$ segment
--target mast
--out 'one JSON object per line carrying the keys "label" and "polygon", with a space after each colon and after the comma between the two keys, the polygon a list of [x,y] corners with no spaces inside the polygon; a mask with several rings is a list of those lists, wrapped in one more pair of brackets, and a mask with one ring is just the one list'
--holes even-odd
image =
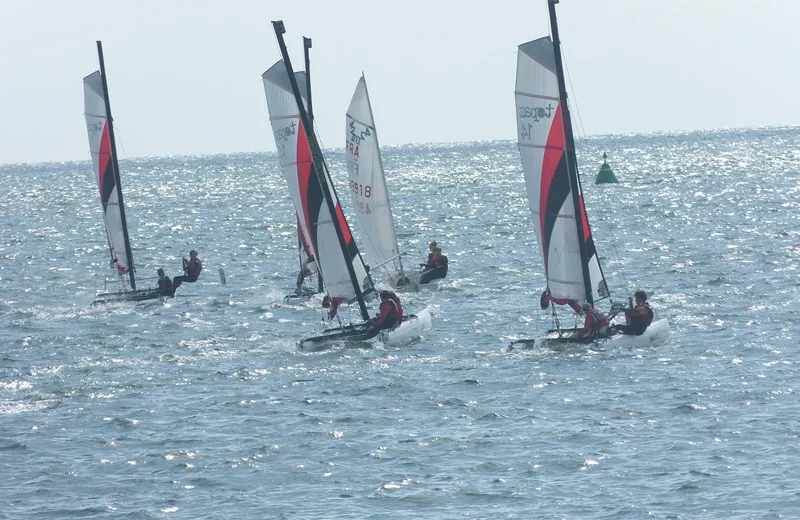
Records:
{"label": "mast", "polygon": [[[303,37],[305,70],[306,74],[306,92],[308,108],[308,117],[312,130],[314,121],[311,88],[310,57],[309,49],[312,48],[312,38]],[[318,274],[318,292],[322,293],[324,289],[321,271],[318,266],[317,272]]]}
{"label": "mast", "polygon": [[361,289],[360,283],[357,279],[340,224],[329,186],[325,178],[325,166],[323,157],[307,112],[306,112],[283,36],[285,32],[285,27],[282,20],[272,22],[273,26],[295,99],[311,152],[314,167],[330,213],[337,236],[354,289],[355,294],[364,320],[368,320],[369,316]]}
{"label": "mast", "polygon": [[548,7],[555,59],[557,77],[564,129],[566,141],[566,153],[567,167],[573,201],[581,259],[585,295],[587,304],[593,304],[593,294],[588,263],[588,255],[586,249],[586,239],[583,232],[583,209],[579,196],[580,192],[580,182],[578,172],[573,129],[567,99],[567,93],[562,60],[560,42],[555,7],[559,0],[548,0]]}
{"label": "mast", "polygon": [[110,149],[113,173],[117,189],[119,207],[122,224],[123,234],[127,257],[128,268],[128,272],[131,288],[136,289],[133,258],[129,237],[123,199],[115,140],[114,128],[110,105],[102,45],[102,41],[97,41],[97,46],[105,107],[108,127],[109,131]]}
{"label": "mast", "polygon": [[[367,104],[369,109],[370,119],[373,124],[373,130],[376,145],[379,164],[384,177],[384,184],[385,182],[385,171],[383,167],[382,156],[380,148],[377,130],[372,109],[370,97],[368,92],[368,88],[363,71],[362,72],[362,78],[364,81],[364,87],[366,94]],[[397,258],[400,268],[400,274],[401,278],[405,276],[402,264],[402,256],[399,250],[399,245],[395,244],[398,250]],[[390,217],[393,215],[387,188],[387,197],[386,201]],[[392,218],[392,226],[394,224]],[[395,242],[396,240],[396,233],[395,235]]]}
{"label": "mast", "polygon": [[304,51],[304,57],[306,77],[308,112],[308,119],[313,124],[314,119],[313,112],[313,108],[311,92],[310,56],[309,50],[312,46],[312,38],[303,37]]}

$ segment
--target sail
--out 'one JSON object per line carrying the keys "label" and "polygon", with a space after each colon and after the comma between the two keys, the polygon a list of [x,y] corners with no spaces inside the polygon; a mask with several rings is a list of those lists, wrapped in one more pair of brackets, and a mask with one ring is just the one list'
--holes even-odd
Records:
{"label": "sail", "polygon": [[346,156],[350,190],[360,227],[363,232],[362,239],[365,252],[368,259],[374,266],[383,265],[390,271],[390,279],[395,281],[403,274],[396,234],[372,111],[365,79],[363,74],[357,85],[346,114]]}
{"label": "sail", "polygon": [[[371,287],[371,282],[334,191],[331,189],[336,216],[346,244],[347,258],[340,245],[334,223],[320,183],[319,173],[332,189],[328,171],[317,172],[312,159],[311,151],[283,61],[279,61],[262,75],[270,118],[279,160],[284,173],[306,243],[315,255],[328,295],[348,300],[356,297],[355,289],[348,270],[348,262],[352,262],[353,269],[362,289]],[[305,75],[299,71],[296,75],[301,91],[305,97]]]}
{"label": "sail", "polygon": [[101,73],[96,71],[83,79],[84,87],[85,115],[91,155],[99,189],[112,265],[120,275],[128,271],[131,263],[131,253],[126,246],[127,231],[122,206],[120,188],[117,181],[119,173],[114,171],[116,164],[112,154],[112,147]]}
{"label": "sail", "polygon": [[[540,246],[548,286],[552,297],[592,302],[607,297],[608,292],[599,263],[589,227],[579,181],[575,183],[579,193],[573,193],[570,178],[577,179],[577,170],[571,172],[567,155],[567,146],[560,99],[553,43],[549,36],[519,45],[515,93],[518,139],[529,205],[533,217],[537,239]],[[576,206],[580,208],[583,226],[579,230],[575,212]],[[588,267],[589,283],[584,280],[584,265]],[[583,257],[579,240],[584,240]],[[591,288],[591,293],[587,294],[587,286]]]}

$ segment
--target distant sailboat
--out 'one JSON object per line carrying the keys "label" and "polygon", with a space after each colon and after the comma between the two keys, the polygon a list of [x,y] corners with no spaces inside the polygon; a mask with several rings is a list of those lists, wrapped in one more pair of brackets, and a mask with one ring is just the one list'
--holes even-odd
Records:
{"label": "distant sailboat", "polygon": [[618,183],[616,176],[607,162],[607,155],[604,151],[603,156],[604,161],[596,177],[595,184]]}
{"label": "distant sailboat", "polygon": [[[326,330],[321,335],[302,340],[298,346],[304,350],[316,350],[340,342],[359,342],[365,340],[369,317],[364,296],[374,292],[371,279],[366,269],[334,190],[326,164],[307,114],[307,100],[303,99],[304,91],[301,87],[303,76],[293,72],[283,37],[284,30],[283,21],[272,22],[283,58],[263,74],[267,105],[281,163],[303,231],[308,243],[316,253],[317,265],[321,272],[325,287],[331,300],[347,303],[357,303],[364,323],[337,327]],[[418,337],[423,326],[430,323],[430,316],[421,314],[403,322],[392,331],[383,331],[376,339],[386,344],[404,343]]]}
{"label": "distant sailboat", "polygon": [[375,277],[377,268],[387,272],[386,282],[399,292],[429,287],[438,288],[438,280],[419,286],[420,273],[405,273],[398,244],[395,227],[373,114],[365,78],[363,73],[356,87],[346,114],[345,136],[346,140],[346,156],[349,179],[349,187],[362,235],[366,256],[372,264],[371,274]]}
{"label": "distant sailboat", "polygon": [[[515,91],[519,147],[525,178],[528,199],[542,256],[547,285],[548,301],[587,303],[591,304],[610,297],[590,229],[578,172],[574,140],[566,92],[555,9],[556,0],[548,0],[552,39],[544,37],[519,46],[516,84]],[[667,319],[653,321],[642,336],[616,334],[608,339],[620,345],[639,346],[665,341],[669,334]],[[554,329],[538,340],[520,340],[511,344],[591,342],[592,338],[579,338],[577,328],[565,329],[561,327],[553,304]]]}
{"label": "distant sailboat", "polygon": [[136,290],[135,270],[124,207],[113,125],[101,42],[97,41],[100,70],[95,72],[84,78],[85,116],[93,165],[99,188],[111,261],[111,267],[116,273],[121,284],[121,290],[117,292],[99,294],[93,303],[105,303],[117,301],[137,301],[153,299],[162,296],[156,289]]}

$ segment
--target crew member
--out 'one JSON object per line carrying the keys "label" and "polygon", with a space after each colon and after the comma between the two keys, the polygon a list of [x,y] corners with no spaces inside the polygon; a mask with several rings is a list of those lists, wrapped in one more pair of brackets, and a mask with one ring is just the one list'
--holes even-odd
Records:
{"label": "crew member", "polygon": [[436,279],[442,279],[446,277],[448,269],[448,257],[442,254],[442,249],[437,246],[433,246],[432,252],[429,255],[428,263],[424,264],[424,269],[420,277],[419,284],[425,284]]}
{"label": "crew member", "polygon": [[196,250],[190,250],[190,259],[183,258],[183,268],[185,275],[177,276],[173,281],[175,291],[183,282],[187,282],[191,283],[196,282],[202,270],[202,261],[198,258],[198,254]]}
{"label": "crew member", "polygon": [[397,308],[397,314],[399,318],[399,322],[403,321],[405,314],[400,300],[397,294],[393,291],[388,291],[391,299],[395,304]]}
{"label": "crew member", "polygon": [[653,321],[654,314],[653,310],[647,302],[647,295],[644,290],[639,289],[634,294],[636,305],[631,308],[625,310],[626,325],[621,325],[616,327],[616,331],[624,334],[635,335],[642,335]]}
{"label": "crew member", "polygon": [[584,327],[578,333],[579,337],[585,337],[587,336],[593,338],[609,336],[609,323],[607,317],[599,310],[587,302],[583,304],[582,309],[585,314],[585,318]]}
{"label": "crew member", "polygon": [[392,299],[389,291],[383,290],[380,293],[381,302],[378,315],[369,321],[370,325],[367,329],[364,339],[369,339],[378,335],[381,330],[390,329],[397,325],[402,320],[398,316],[398,309],[394,300]]}
{"label": "crew member", "polygon": [[172,280],[166,275],[163,268],[159,268],[157,271],[158,276],[157,289],[161,296],[167,296],[174,297],[174,288]]}

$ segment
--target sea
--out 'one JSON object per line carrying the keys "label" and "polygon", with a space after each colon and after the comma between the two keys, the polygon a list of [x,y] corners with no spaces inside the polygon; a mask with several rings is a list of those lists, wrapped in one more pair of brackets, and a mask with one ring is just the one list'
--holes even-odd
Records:
{"label": "sea", "polygon": [[[451,263],[439,291],[402,295],[409,313],[431,306],[434,321],[421,340],[405,347],[337,347],[309,354],[296,345],[325,327],[319,297],[298,305],[283,304],[283,296],[293,290],[298,267],[294,210],[274,153],[122,159],[121,177],[139,287],[154,286],[157,267],[178,275],[182,258],[195,248],[206,266],[198,282],[183,285],[173,300],[91,306],[96,293],[115,289],[96,184],[90,161],[0,165],[0,519],[755,519],[800,518],[800,319],[800,127],[786,127],[588,137],[577,144],[589,222],[613,300],[624,302],[638,288],[646,290],[658,317],[669,318],[671,336],[665,344],[621,349],[608,344],[508,350],[513,339],[540,337],[552,324],[552,316],[538,305],[546,284],[525,190],[517,146],[512,140],[384,147],[384,164],[404,263],[412,269],[425,260],[428,242],[436,239]],[[353,216],[342,149],[325,151],[346,215]],[[605,151],[620,183],[593,184]],[[343,320],[358,320],[357,310],[342,308]],[[575,317],[561,310],[561,325],[572,326]]]}

